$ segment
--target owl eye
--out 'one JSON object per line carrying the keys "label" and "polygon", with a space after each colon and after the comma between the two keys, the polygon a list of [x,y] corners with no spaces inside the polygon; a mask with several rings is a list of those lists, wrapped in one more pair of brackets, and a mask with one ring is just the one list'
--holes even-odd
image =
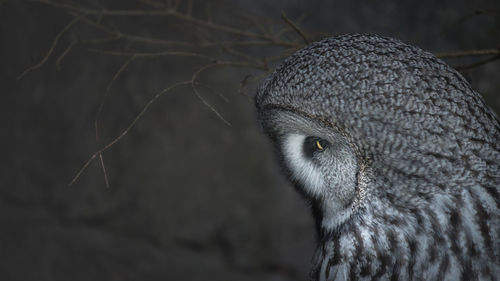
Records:
{"label": "owl eye", "polygon": [[324,140],[316,140],[315,144],[317,149],[320,151],[324,150],[326,148],[324,147],[326,143],[325,144]]}
{"label": "owl eye", "polygon": [[330,144],[329,142],[325,140],[318,137],[316,137],[310,136],[305,139],[304,144],[304,153],[307,157],[312,158],[316,152],[317,153],[324,151]]}

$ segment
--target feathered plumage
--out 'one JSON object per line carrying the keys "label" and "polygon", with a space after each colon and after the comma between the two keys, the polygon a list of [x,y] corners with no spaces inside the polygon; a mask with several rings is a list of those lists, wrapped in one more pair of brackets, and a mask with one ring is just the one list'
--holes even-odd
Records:
{"label": "feathered plumage", "polygon": [[[314,258],[311,280],[498,280],[500,272],[500,125],[495,114],[459,73],[429,53],[394,39],[368,35],[350,34],[316,42],[291,56],[262,84],[256,97],[257,112],[265,130],[275,144],[286,173],[312,205],[319,230],[319,244]],[[314,136],[329,140],[331,147],[308,158],[300,151],[300,137]]]}

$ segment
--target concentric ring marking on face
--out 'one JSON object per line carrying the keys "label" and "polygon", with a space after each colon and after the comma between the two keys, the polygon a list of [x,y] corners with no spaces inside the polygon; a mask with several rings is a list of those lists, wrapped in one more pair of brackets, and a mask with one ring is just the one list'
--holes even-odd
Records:
{"label": "concentric ring marking on face", "polygon": [[304,154],[304,146],[307,136],[299,134],[289,134],[284,137],[283,144],[283,153],[288,167],[294,180],[300,182],[305,189],[305,192],[312,196],[318,196],[323,192],[324,186],[324,181],[323,176],[319,169],[313,163],[311,158]]}

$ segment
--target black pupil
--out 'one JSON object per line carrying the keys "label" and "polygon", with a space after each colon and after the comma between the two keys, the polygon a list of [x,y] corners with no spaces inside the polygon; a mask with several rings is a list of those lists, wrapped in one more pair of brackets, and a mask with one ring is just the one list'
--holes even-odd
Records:
{"label": "black pupil", "polygon": [[[326,149],[329,144],[329,142],[325,140],[318,137],[315,137],[311,136],[306,138],[304,144],[303,148],[305,156],[309,158],[313,157],[315,153],[320,152],[325,149]],[[323,149],[319,148],[322,147]]]}

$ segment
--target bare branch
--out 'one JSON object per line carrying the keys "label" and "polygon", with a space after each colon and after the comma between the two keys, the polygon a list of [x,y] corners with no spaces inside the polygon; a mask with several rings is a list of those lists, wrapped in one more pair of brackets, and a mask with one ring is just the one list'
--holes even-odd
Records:
{"label": "bare branch", "polygon": [[192,84],[192,81],[184,81],[182,82],[178,82],[171,86],[164,89],[157,94],[151,99],[149,101],[143,108],[136,116],[132,122],[115,138],[110,142],[97,151],[87,160],[74,177],[69,184],[69,186],[73,185],[76,181],[86,169],[89,165],[96,157],[104,152],[115,144],[119,141],[126,135],[129,133],[129,132],[146,112],[153,103],[160,97],[164,94],[180,86]]}
{"label": "bare branch", "polygon": [[287,17],[284,11],[282,11],[281,16],[284,21],[293,28],[294,32],[295,30],[299,36],[301,36],[303,40],[306,45],[310,43],[310,42],[305,34],[305,33],[302,32],[296,24]]}
{"label": "bare branch", "polygon": [[[94,122],[95,134],[96,141],[98,144],[99,140],[99,135],[98,124],[99,116],[102,111],[104,105],[105,99],[109,96],[111,88],[112,85],[128,66],[135,58],[135,56],[132,56],[128,59],[127,59],[114,75],[110,82],[109,82],[98,109],[96,115]],[[104,163],[102,152],[100,152],[99,155],[100,163],[104,176],[105,183],[108,188],[110,187],[109,182],[107,174]]]}
{"label": "bare branch", "polygon": [[482,60],[476,61],[476,62],[464,65],[458,65],[454,66],[455,69],[461,71],[466,70],[480,66],[500,59],[500,47],[496,49],[481,49],[462,51],[452,52],[436,53],[435,56],[444,59],[458,58],[469,57],[477,57],[490,56],[490,57]]}
{"label": "bare branch", "polygon": [[223,46],[222,49],[228,53],[236,56],[242,58],[247,61],[251,61],[255,63],[257,65],[264,65],[262,61],[254,57],[248,55],[244,53],[238,51],[233,48]]}
{"label": "bare branch", "polygon": [[114,51],[110,50],[88,49],[89,51],[94,52],[111,55],[118,56],[124,56],[129,57],[134,56],[138,58],[143,57],[150,57],[173,56],[182,56],[193,57],[214,62],[217,62],[218,58],[207,56],[202,54],[190,52],[173,51],[153,52],[144,53],[132,52]]}
{"label": "bare branch", "polygon": [[108,84],[104,94],[99,105],[94,121],[95,135],[96,141],[99,141],[99,137],[98,122],[100,114],[102,111],[106,98],[109,96],[112,84],[113,84],[121,74],[135,58],[136,57],[132,56],[128,59],[127,59],[114,75],[110,82]]}
{"label": "bare branch", "polygon": [[[102,97],[94,120],[95,136],[99,148],[83,165],[69,184],[72,185],[81,175],[92,161],[99,156],[99,163],[104,175],[105,185],[109,187],[109,178],[105,167],[103,153],[127,135],[154,102],[163,94],[181,86],[189,86],[197,98],[227,125],[232,125],[203,95],[202,87],[217,94],[227,103],[228,99],[210,86],[199,82],[202,73],[215,67],[224,66],[241,67],[262,70],[266,76],[270,70],[269,63],[281,60],[306,44],[320,33],[307,33],[299,28],[300,19],[293,22],[283,11],[280,19],[241,17],[230,25],[217,23],[208,7],[206,18],[198,18],[193,15],[193,1],[189,0],[180,8],[181,0],[136,0],[146,5],[144,10],[100,9],[89,8],[71,1],[38,0],[38,2],[60,9],[74,17],[57,35],[47,53],[40,62],[27,69],[19,76],[18,80],[31,71],[43,65],[53,53],[61,37],[76,23],[80,21],[93,31],[106,38],[87,38],[83,40],[74,40],[65,48],[56,60],[56,65],[59,70],[62,61],[77,44],[87,44],[88,51],[112,56],[123,56],[125,60],[110,80]],[[111,141],[103,146],[99,142],[99,119],[104,107],[104,103],[110,94],[112,85],[134,60],[140,58],[161,58],[163,57],[188,57],[198,62],[202,62],[203,66],[192,73],[190,80],[177,83],[161,91],[148,101],[130,123]],[[117,17],[166,17],[189,27],[193,39],[169,40],[158,35],[146,35],[141,27],[141,34],[136,35],[137,31],[126,24],[117,28],[111,20]],[[459,69],[467,69],[500,59],[500,48],[495,49],[471,50],[466,51],[437,53],[439,58],[452,58],[494,56],[471,64],[455,67]],[[108,46],[100,43],[114,42],[119,39],[118,43],[133,44],[135,50],[119,49],[113,45],[116,50],[105,50]],[[247,75],[241,81],[238,92],[245,94],[248,85],[261,75]],[[277,48],[266,48],[275,52],[264,55],[256,55],[254,46],[268,46]],[[485,10],[484,14],[498,13]]]}
{"label": "bare branch", "polygon": [[225,119],[210,103],[203,98],[197,89],[195,84],[196,80],[200,73],[208,69],[216,66],[221,64],[215,63],[207,65],[206,65],[194,73],[191,79],[191,86],[195,94],[202,102],[205,106],[206,106],[218,116],[226,125],[231,126],[230,122]]}
{"label": "bare branch", "polygon": [[161,10],[105,10],[107,9],[99,10],[90,9],[79,6],[55,2],[48,0],[39,0],[39,2],[56,7],[61,8],[81,14],[89,15],[118,16],[129,16],[133,17],[138,16],[171,16],[189,23],[214,30],[245,37],[262,39],[271,41],[274,45],[281,46],[285,46],[292,47],[296,44],[281,40],[269,35],[245,31],[237,28],[224,25],[216,24],[210,21],[207,21],[195,18],[189,15],[181,13],[173,9]]}
{"label": "bare branch", "polygon": [[108,84],[104,94],[102,98],[98,109],[96,113],[94,124],[95,124],[96,136],[96,142],[98,139],[98,135],[99,137],[97,124],[99,117],[99,116],[102,111],[104,105],[105,99],[109,96],[112,84],[113,84],[129,65],[136,57],[137,56],[133,55],[129,57],[117,71],[113,76],[111,80]]}
{"label": "bare branch", "polygon": [[85,163],[81,169],[79,170],[75,176],[68,185],[68,186],[72,186],[81,175],[86,169],[91,162],[96,158],[96,156],[100,154],[100,151],[94,153]]}
{"label": "bare branch", "polygon": [[107,174],[105,167],[105,166],[103,158],[102,153],[99,153],[99,156],[100,162],[104,176],[105,184],[108,189],[110,186]]}
{"label": "bare branch", "polygon": [[131,52],[116,51],[93,49],[89,49],[89,51],[94,52],[111,55],[120,56],[128,56],[126,57],[134,56],[138,58],[154,58],[164,56],[180,56],[193,57],[209,61],[216,65],[238,66],[255,68],[262,70],[266,70],[267,66],[265,64],[245,61],[221,61],[217,58],[204,55],[199,53],[189,52],[166,51],[160,52],[141,53]]}
{"label": "bare branch", "polygon": [[45,63],[52,53],[57,45],[57,44],[59,40],[63,35],[66,32],[83,17],[86,15],[82,14],[71,21],[57,34],[52,44],[47,53],[42,59],[39,63],[36,64],[31,66],[21,73],[15,80],[19,80],[27,74],[32,71],[39,68],[40,67]]}
{"label": "bare branch", "polygon": [[[185,85],[190,85],[194,92],[196,96],[220,118],[226,125],[231,126],[231,125],[220,113],[203,98],[198,91],[195,86],[200,85],[207,87],[207,86],[196,81],[197,78],[201,72],[212,67],[220,65],[233,65],[238,66],[238,64],[234,64],[231,62],[221,63],[216,63],[207,65],[201,68],[193,74],[191,80],[176,83],[171,86],[166,88],[161,91],[148,101],[141,111],[140,111],[129,125],[116,137],[110,142],[94,153],[89,158],[80,169],[68,185],[70,186],[74,184],[97,156],[101,159],[103,153],[119,141],[130,132],[130,131],[142,117],[147,111],[151,105],[163,95],[168,92],[178,87]],[[109,183],[106,171],[104,167],[104,163],[102,162],[102,168],[105,175],[105,181],[107,186],[109,186]]]}
{"label": "bare branch", "polygon": [[229,103],[230,102],[228,98],[220,91],[216,89],[215,88],[203,83],[197,82],[196,84],[201,86],[211,91],[212,91],[218,95],[225,103]]}
{"label": "bare branch", "polygon": [[87,39],[78,41],[78,43],[85,44],[99,44],[113,41],[119,39],[118,37],[114,36],[110,37],[101,38],[91,39]]}
{"label": "bare branch", "polygon": [[500,60],[500,55],[498,55],[479,61],[466,65],[460,65],[453,67],[457,70],[461,71],[466,70],[480,66],[497,60]]}
{"label": "bare branch", "polygon": [[[182,47],[196,47],[196,45],[190,42],[174,41],[155,38],[149,37],[140,36],[129,34],[124,33],[113,28],[108,27],[103,25],[100,21],[96,21],[86,18],[85,17],[82,21],[87,24],[100,30],[112,36],[112,37],[106,39],[108,40],[127,39],[125,40],[140,42],[145,43],[166,45]],[[71,12],[71,14],[76,17],[77,13]]]}
{"label": "bare branch", "polygon": [[74,46],[75,44],[76,46],[76,41],[72,41],[67,47],[61,54],[56,61],[56,67],[59,71],[61,68],[61,63],[64,58],[71,50]]}
{"label": "bare branch", "polygon": [[[202,42],[196,43],[176,40],[176,41],[150,37],[141,36],[130,34],[125,33],[121,31],[107,27],[96,21],[86,18],[84,18],[83,21],[88,24],[100,30],[113,36],[107,40],[114,39],[112,40],[121,39],[144,43],[171,46],[193,48],[197,48],[216,47],[221,45],[230,46],[259,46],[274,45],[274,42],[267,40],[242,40],[228,41],[206,42]],[[74,15],[76,13],[71,13]]]}
{"label": "bare branch", "polygon": [[465,57],[478,56],[499,55],[500,53],[500,48],[496,48],[498,49],[485,49],[471,50],[463,51],[451,52],[435,53],[435,56],[439,58],[450,58]]}
{"label": "bare branch", "polygon": [[265,24],[261,19],[257,19],[247,16],[241,15],[243,16],[239,16],[249,23],[254,26],[263,34],[267,34],[267,35],[271,34],[270,30],[268,29],[269,27],[269,25],[265,25]]}

